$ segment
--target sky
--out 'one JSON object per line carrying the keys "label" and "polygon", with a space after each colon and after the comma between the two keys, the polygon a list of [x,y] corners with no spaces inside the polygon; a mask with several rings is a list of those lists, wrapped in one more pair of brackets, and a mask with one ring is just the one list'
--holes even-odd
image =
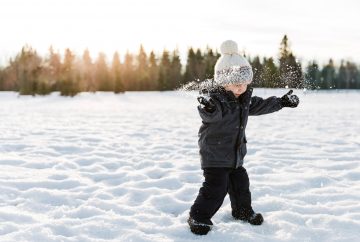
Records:
{"label": "sky", "polygon": [[207,45],[214,49],[219,47],[222,41],[229,39],[235,40],[241,50],[251,56],[277,56],[280,42],[284,34],[288,35],[293,53],[303,62],[315,59],[324,65],[331,57],[338,63],[342,58],[360,63],[360,2],[356,0],[304,0],[300,1],[284,0],[174,0],[63,0],[59,1],[49,0],[0,0],[0,64],[4,64],[11,57],[18,53],[25,44],[30,45],[43,55],[47,53],[50,46],[62,53],[68,47],[80,56],[87,47],[94,59],[101,50],[111,59],[114,52],[118,50],[122,57],[127,50],[134,54],[142,43],[147,52],[154,50],[158,55],[165,48],[171,51],[178,47],[183,63],[186,59],[187,49],[191,46],[204,49]]}

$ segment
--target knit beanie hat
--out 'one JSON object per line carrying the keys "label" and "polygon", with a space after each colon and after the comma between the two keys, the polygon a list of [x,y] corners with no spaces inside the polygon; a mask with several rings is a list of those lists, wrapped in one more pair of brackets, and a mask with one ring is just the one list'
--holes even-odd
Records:
{"label": "knit beanie hat", "polygon": [[215,66],[215,70],[214,81],[219,85],[223,86],[229,84],[250,84],[253,78],[253,74],[251,66],[247,60],[243,56],[239,54],[237,42],[230,40],[226,40],[221,44],[220,49],[221,57],[217,61]]}

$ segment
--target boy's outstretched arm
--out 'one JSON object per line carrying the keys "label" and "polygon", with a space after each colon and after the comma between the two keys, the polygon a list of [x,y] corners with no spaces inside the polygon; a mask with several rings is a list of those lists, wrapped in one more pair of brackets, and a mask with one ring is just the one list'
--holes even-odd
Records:
{"label": "boy's outstretched arm", "polygon": [[271,113],[277,111],[278,111],[284,107],[291,107],[293,108],[298,106],[299,102],[299,98],[295,95],[291,95],[293,91],[291,89],[289,92],[280,98],[273,96],[266,99],[264,99],[260,97],[255,96],[251,98],[249,110],[249,115],[261,115]]}
{"label": "boy's outstretched arm", "polygon": [[198,97],[198,102],[201,104],[197,107],[200,116],[203,122],[210,123],[216,122],[220,121],[222,117],[221,108],[220,104],[212,99],[207,99],[203,97]]}

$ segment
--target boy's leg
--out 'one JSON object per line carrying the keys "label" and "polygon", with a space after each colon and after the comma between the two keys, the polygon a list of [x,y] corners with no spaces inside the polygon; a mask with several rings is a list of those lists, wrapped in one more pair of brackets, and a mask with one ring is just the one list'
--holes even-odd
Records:
{"label": "boy's leg", "polygon": [[250,186],[249,179],[246,169],[242,167],[239,167],[231,172],[229,175],[229,188],[228,192],[230,197],[232,210],[232,215],[235,219],[239,219],[248,222],[253,225],[261,225],[264,220],[260,213],[255,213],[252,208],[251,203],[251,195],[249,187]]}
{"label": "boy's leg", "polygon": [[241,208],[251,209],[251,193],[249,188],[250,184],[249,179],[247,172],[245,168],[241,166],[241,167],[238,168],[232,171],[229,175],[229,187],[228,191],[231,203],[232,210],[235,210]]}
{"label": "boy's leg", "polygon": [[228,188],[228,184],[229,168],[205,168],[203,173],[205,178],[201,188],[200,187],[199,193],[190,211],[190,217],[191,217],[198,222],[207,224],[212,225],[211,219],[216,212],[220,208],[227,193]]}

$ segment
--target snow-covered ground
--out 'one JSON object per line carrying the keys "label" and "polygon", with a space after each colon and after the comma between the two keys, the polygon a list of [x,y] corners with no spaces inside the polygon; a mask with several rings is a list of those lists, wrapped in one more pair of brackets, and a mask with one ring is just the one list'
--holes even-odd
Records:
{"label": "snow-covered ground", "polygon": [[[254,209],[264,214],[265,222],[262,226],[256,227],[231,219],[228,196],[219,212],[213,217],[214,229],[206,236],[201,237],[191,234],[186,223],[189,208],[196,196],[203,178],[200,168],[197,143],[197,133],[200,123],[196,108],[196,93],[164,92],[135,92],[116,95],[111,93],[81,94],[73,98],[59,97],[57,93],[43,97],[19,97],[13,92],[0,93],[0,241],[219,241],[359,241],[360,234],[360,91],[338,92],[303,92],[298,90],[294,93],[300,96],[301,102],[297,109],[288,108],[272,114],[249,118],[247,131],[248,151],[245,162],[250,178]],[[285,94],[286,90],[256,89],[253,94],[264,97]]]}

